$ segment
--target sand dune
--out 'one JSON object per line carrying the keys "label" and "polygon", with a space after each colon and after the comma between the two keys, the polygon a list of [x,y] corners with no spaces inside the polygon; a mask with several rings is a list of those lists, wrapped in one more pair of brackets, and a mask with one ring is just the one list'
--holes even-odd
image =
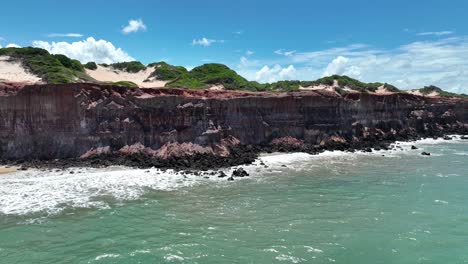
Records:
{"label": "sand dune", "polygon": [[8,56],[0,56],[0,81],[20,82],[35,83],[41,82],[41,78],[27,71],[19,61],[12,59]]}
{"label": "sand dune", "polygon": [[148,67],[144,70],[140,71],[136,73],[131,73],[114,69],[110,67],[105,67],[98,65],[98,68],[95,70],[86,70],[86,73],[97,81],[106,82],[131,81],[143,88],[164,87],[167,82],[165,81],[158,80],[155,78],[148,78],[154,70],[154,67]]}
{"label": "sand dune", "polygon": [[411,90],[407,92],[414,95],[423,96],[431,97],[435,97],[439,96],[439,93],[435,91],[432,92],[428,94],[424,94],[422,93],[418,90]]}

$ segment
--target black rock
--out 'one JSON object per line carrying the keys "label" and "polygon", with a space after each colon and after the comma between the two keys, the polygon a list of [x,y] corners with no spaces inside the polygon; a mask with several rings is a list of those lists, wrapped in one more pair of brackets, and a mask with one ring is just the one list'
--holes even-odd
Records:
{"label": "black rock", "polygon": [[468,140],[468,136],[461,136],[461,138],[459,139]]}
{"label": "black rock", "polygon": [[239,168],[237,169],[232,172],[232,176],[230,177],[242,177],[249,176],[249,175],[243,168]]}
{"label": "black rock", "polygon": [[414,150],[419,149],[415,146],[413,145],[412,144],[411,149]]}
{"label": "black rock", "polygon": [[232,176],[227,179],[229,181],[234,181],[234,178]]}
{"label": "black rock", "polygon": [[228,176],[223,172],[221,171],[219,175],[218,174],[218,178],[223,178]]}
{"label": "black rock", "polygon": [[452,140],[452,137],[446,136],[444,136],[443,139],[446,140]]}
{"label": "black rock", "polygon": [[17,170],[25,171],[29,169],[26,167],[21,167]]}
{"label": "black rock", "polygon": [[421,155],[428,156],[432,155],[431,154],[427,152],[422,152]]}
{"label": "black rock", "polygon": [[70,171],[69,174],[74,174],[74,171]]}
{"label": "black rock", "polygon": [[285,165],[281,165],[281,167],[288,167]]}
{"label": "black rock", "polygon": [[371,148],[367,148],[366,147],[365,152],[372,152],[372,149]]}

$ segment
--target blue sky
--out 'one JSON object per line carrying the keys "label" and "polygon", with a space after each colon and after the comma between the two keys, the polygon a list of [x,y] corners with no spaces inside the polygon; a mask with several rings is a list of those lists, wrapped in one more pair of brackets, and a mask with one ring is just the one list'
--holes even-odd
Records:
{"label": "blue sky", "polygon": [[164,60],[172,64],[185,66],[189,68],[210,62],[225,63],[249,79],[263,82],[284,79],[312,80],[328,74],[345,74],[364,81],[382,81],[391,83],[403,88],[415,88],[425,85],[434,84],[455,92],[468,92],[463,84],[468,83],[468,30],[466,16],[468,1],[455,0],[449,1],[428,0],[424,1],[335,0],[329,1],[293,0],[287,1],[245,0],[231,1],[211,0],[189,1],[176,0],[168,1],[102,1],[27,1],[18,0],[1,3],[4,11],[0,17],[0,45],[36,46],[45,48],[54,53],[62,53],[85,62],[91,60],[110,62],[134,59],[147,63]]}

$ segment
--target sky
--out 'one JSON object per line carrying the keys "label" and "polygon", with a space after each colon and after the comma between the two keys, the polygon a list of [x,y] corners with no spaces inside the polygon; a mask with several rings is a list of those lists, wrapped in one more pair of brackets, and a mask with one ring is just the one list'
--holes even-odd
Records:
{"label": "sky", "polygon": [[146,63],[162,61],[191,68],[207,63],[224,63],[248,79],[263,82],[272,82],[280,80],[314,80],[321,77],[334,74],[346,75],[367,82],[387,82],[403,89],[419,88],[428,85],[436,85],[448,91],[468,93],[468,21],[466,17],[468,10],[468,1],[462,0],[441,1],[437,0],[330,0],[326,1],[304,0],[233,0],[170,0],[125,0],[35,1],[15,0],[2,3],[3,12],[0,18],[0,46],[32,46],[44,48],[53,53],[65,54],[82,62],[95,61],[99,63],[107,63],[136,60]]}

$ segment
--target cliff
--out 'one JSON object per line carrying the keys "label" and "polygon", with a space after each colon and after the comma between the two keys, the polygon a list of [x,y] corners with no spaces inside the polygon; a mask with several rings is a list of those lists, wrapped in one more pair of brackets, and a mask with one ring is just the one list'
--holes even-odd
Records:
{"label": "cliff", "polygon": [[84,158],[102,154],[142,154],[159,159],[204,154],[227,157],[236,146],[289,146],[307,149],[331,146],[364,146],[366,142],[388,141],[452,133],[466,133],[468,126],[468,100],[459,98],[425,97],[403,93],[384,94],[352,93],[341,95],[334,92],[312,91],[281,93],[172,89],[146,89],[84,84],[36,85],[22,87],[6,86],[0,87],[0,159],[49,159]]}

